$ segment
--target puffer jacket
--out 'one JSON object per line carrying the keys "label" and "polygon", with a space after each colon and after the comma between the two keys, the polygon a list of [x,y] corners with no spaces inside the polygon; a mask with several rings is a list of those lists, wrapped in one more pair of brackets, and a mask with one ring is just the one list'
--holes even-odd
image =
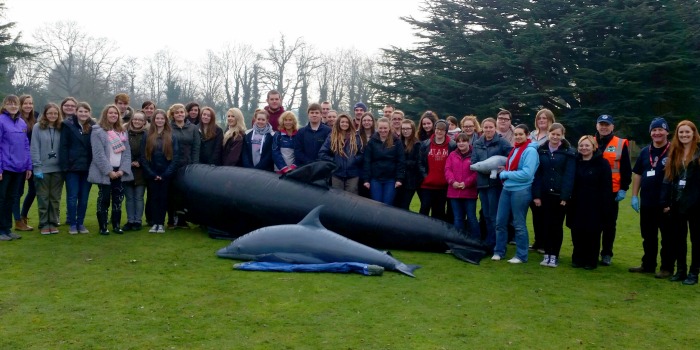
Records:
{"label": "puffer jacket", "polygon": [[[513,147],[508,141],[502,138],[497,134],[490,140],[486,140],[484,136],[482,136],[474,142],[471,162],[476,163],[485,160],[492,156],[498,155],[507,157]],[[502,182],[498,179],[490,179],[489,174],[485,174],[477,173],[477,188],[502,187]]]}
{"label": "puffer jacket", "polygon": [[380,138],[378,132],[372,135],[364,149],[364,165],[363,174],[361,177],[364,182],[369,182],[370,180],[389,181],[387,180],[403,181],[405,177],[405,157],[403,149],[403,145],[397,137],[391,135],[388,137],[394,137],[393,146],[389,148],[385,147]]}
{"label": "puffer jacket", "polygon": [[539,161],[540,163],[536,173],[532,188],[532,199],[539,199],[546,195],[554,195],[559,196],[560,200],[567,201],[571,198],[574,183],[576,160],[576,152],[567,140],[562,140],[560,145],[554,152],[550,152],[549,147],[549,141],[547,141],[538,148]]}
{"label": "puffer jacket", "polygon": [[18,114],[14,118],[5,112],[0,115],[0,174],[4,171],[21,172],[32,170],[32,163],[29,142],[27,138],[27,126],[24,120]]}
{"label": "puffer jacket", "polygon": [[171,123],[173,137],[177,139],[179,145],[178,166],[179,167],[185,166],[191,164],[198,164],[199,162],[201,142],[201,135],[197,126],[186,119],[183,127],[178,127],[174,120]]}

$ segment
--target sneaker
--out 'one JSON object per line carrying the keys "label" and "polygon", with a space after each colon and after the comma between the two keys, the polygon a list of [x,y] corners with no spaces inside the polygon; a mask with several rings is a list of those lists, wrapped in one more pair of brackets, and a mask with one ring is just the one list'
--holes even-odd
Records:
{"label": "sneaker", "polygon": [[41,234],[44,235],[50,235],[52,233],[50,228],[46,227],[47,228],[42,228],[40,231]]}
{"label": "sneaker", "polygon": [[87,234],[90,233],[88,229],[83,225],[78,225],[77,228],[79,233],[83,234]]}
{"label": "sneaker", "polygon": [[607,255],[603,255],[601,259],[601,265],[605,266],[609,266],[611,265],[612,257],[613,256]]}
{"label": "sneaker", "polygon": [[17,240],[15,239],[20,239],[23,237],[17,234],[12,232],[9,232],[7,235],[12,239]]}
{"label": "sneaker", "polygon": [[131,230],[134,231],[140,231],[142,228],[142,224],[140,223],[132,223]]}
{"label": "sneaker", "polygon": [[669,278],[672,274],[672,272],[665,270],[659,270],[659,272],[655,274],[655,278],[660,279],[665,279]]}
{"label": "sneaker", "polygon": [[7,234],[0,234],[0,241],[11,241],[12,239],[12,237],[11,237]]}
{"label": "sneaker", "polygon": [[496,261],[500,261],[502,259],[500,255],[495,254],[495,255],[492,256],[491,260]]}
{"label": "sneaker", "polygon": [[156,232],[159,233],[165,233],[165,230],[163,225],[158,225],[157,230]]}
{"label": "sneaker", "polygon": [[69,232],[68,233],[72,235],[78,234],[78,230],[76,225],[70,225],[69,230]]}
{"label": "sneaker", "polygon": [[515,264],[519,264],[523,263],[523,261],[516,257],[514,257],[509,260],[508,259],[508,263]]}
{"label": "sneaker", "polygon": [[59,232],[58,228],[56,227],[50,226],[49,229],[51,234],[58,234]]}
{"label": "sneaker", "polygon": [[149,231],[147,232],[153,233],[157,233],[158,230],[160,225],[153,225]]}
{"label": "sneaker", "polygon": [[698,284],[698,274],[694,273],[690,273],[686,276],[688,277],[681,283],[684,285],[693,285]]}
{"label": "sneaker", "polygon": [[543,259],[541,263],[539,264],[542,266],[548,266],[550,261],[550,255],[546,254],[545,254]]}
{"label": "sneaker", "polygon": [[549,263],[546,266],[554,268],[558,267],[558,257],[553,255],[550,255]]}

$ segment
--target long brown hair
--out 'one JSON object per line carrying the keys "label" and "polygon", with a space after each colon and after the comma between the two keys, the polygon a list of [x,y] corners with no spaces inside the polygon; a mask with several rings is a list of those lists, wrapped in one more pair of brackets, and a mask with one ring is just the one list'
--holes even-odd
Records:
{"label": "long brown hair", "polygon": [[416,125],[411,119],[405,119],[401,122],[402,128],[404,124],[411,126],[412,131],[410,137],[404,137],[401,131],[401,138],[404,143],[404,150],[406,154],[410,154],[412,151],[415,144],[419,141],[417,135],[416,129]]}
{"label": "long brown hair", "polygon": [[[204,107],[200,109],[199,117],[200,123],[199,123],[201,135],[203,140],[207,140],[211,139],[215,137],[217,133],[216,114],[213,108],[209,107]],[[205,110],[210,112],[211,115],[210,122],[206,125],[202,122],[201,117],[202,114]]]}
{"label": "long brown hair", "polygon": [[46,115],[51,108],[55,108],[58,112],[58,118],[54,123],[54,127],[56,130],[60,130],[62,124],[63,118],[62,116],[63,114],[58,105],[54,103],[47,103],[39,119],[38,124],[41,129],[47,129],[50,123]]}
{"label": "long brown hair", "polygon": [[367,144],[369,138],[365,132],[365,131],[362,125],[362,120],[367,116],[371,117],[373,121],[373,125],[372,125],[370,137],[376,130],[376,122],[372,113],[368,112],[365,112],[362,116],[360,120],[360,124],[358,129],[358,133],[359,135],[363,146]]}
{"label": "long brown hair", "polygon": [[[82,129],[84,135],[90,133],[91,129],[90,121],[91,117],[87,119],[84,123],[80,124],[81,123],[80,122],[77,118],[77,110],[81,108],[85,109],[91,112],[91,106],[86,102],[84,102],[76,103],[77,104],[75,117],[76,118],[76,122],[79,123]],[[71,97],[70,97],[65,100],[64,99],[64,103],[69,100],[73,98]],[[63,116],[63,114],[62,109],[62,107],[60,111]]]}
{"label": "long brown hair", "polygon": [[[353,121],[350,118],[347,114],[341,114],[337,119],[332,129],[330,143],[332,152],[343,157],[353,156],[357,154],[358,150],[357,143],[357,137]],[[349,124],[349,129],[346,131],[341,130],[340,125],[340,119],[346,119]],[[349,149],[349,155],[345,153],[344,149],[346,141],[350,142]]]}
{"label": "long brown hair", "polygon": [[[158,137],[162,137],[162,150],[167,160],[172,160],[173,156],[173,145],[172,130],[166,113],[163,109],[159,109],[154,112],[153,121],[150,125],[147,135],[145,151],[146,152],[145,156],[147,160],[151,161],[154,149],[155,149]],[[162,133],[158,135],[157,125],[156,127],[155,119],[157,115],[162,115],[165,119]]]}
{"label": "long brown hair", "polygon": [[[32,99],[33,103],[33,99],[31,95],[26,94],[19,96],[19,101],[20,113],[21,117],[22,117],[27,125],[28,130],[32,130],[32,129],[34,125],[37,121],[35,115],[35,110],[34,105],[31,110],[26,116],[22,108],[22,106],[27,99]],[[59,118],[62,114],[59,110]]]}
{"label": "long brown hair", "polygon": [[[681,143],[678,137],[679,127],[686,126],[690,127],[693,132],[693,139],[691,142],[689,156],[691,157],[698,151],[698,142],[700,142],[700,135],[698,134],[698,130],[695,124],[689,120],[683,120],[676,126],[669,150],[668,159],[665,169],[665,178],[670,180],[679,175],[684,165],[684,147]],[[698,161],[700,164],[700,159]]]}

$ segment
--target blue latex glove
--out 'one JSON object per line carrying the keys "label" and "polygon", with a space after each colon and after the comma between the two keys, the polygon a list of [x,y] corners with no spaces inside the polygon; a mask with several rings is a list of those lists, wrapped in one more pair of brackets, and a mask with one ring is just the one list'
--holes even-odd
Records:
{"label": "blue latex glove", "polygon": [[640,207],[638,196],[634,196],[634,194],[631,198],[631,205],[634,210],[638,213],[639,213]]}
{"label": "blue latex glove", "polygon": [[44,177],[44,176],[43,172],[35,172],[34,175],[35,178],[39,179],[43,179]]}
{"label": "blue latex glove", "polygon": [[625,198],[626,194],[626,191],[624,190],[619,190],[615,199],[617,202],[621,201]]}

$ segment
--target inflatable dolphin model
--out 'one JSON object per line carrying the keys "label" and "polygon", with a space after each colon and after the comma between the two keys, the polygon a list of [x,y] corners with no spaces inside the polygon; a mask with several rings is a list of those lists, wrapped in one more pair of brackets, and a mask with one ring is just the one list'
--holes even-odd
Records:
{"label": "inflatable dolphin model", "polygon": [[415,265],[407,265],[387,254],[350,240],[326,229],[320,222],[319,215],[323,206],[318,206],[296,225],[280,225],[265,227],[249,233],[236,239],[228,246],[219,250],[216,256],[240,260],[249,260],[265,262],[281,262],[295,264],[317,264],[341,262],[358,262],[380,266],[388,270],[398,271],[414,278],[413,271],[420,267]]}
{"label": "inflatable dolphin model", "polygon": [[384,204],[344,191],[323,186],[321,179],[327,179],[335,165],[328,162],[316,162],[300,168],[281,178],[275,173],[247,168],[203,165],[190,165],[179,170],[175,181],[185,196],[189,220],[230,234],[229,238],[236,237],[265,226],[297,223],[318,205],[325,205],[320,217],[328,229],[349,239],[374,248],[444,252],[449,249],[459,259],[478,264],[485,254],[484,248],[479,241],[468,239],[466,235],[446,222]]}
{"label": "inflatable dolphin model", "polygon": [[497,156],[492,156],[482,161],[470,165],[470,169],[477,172],[485,174],[490,174],[491,179],[497,179],[498,167],[506,165],[507,158],[503,156],[495,155]]}

